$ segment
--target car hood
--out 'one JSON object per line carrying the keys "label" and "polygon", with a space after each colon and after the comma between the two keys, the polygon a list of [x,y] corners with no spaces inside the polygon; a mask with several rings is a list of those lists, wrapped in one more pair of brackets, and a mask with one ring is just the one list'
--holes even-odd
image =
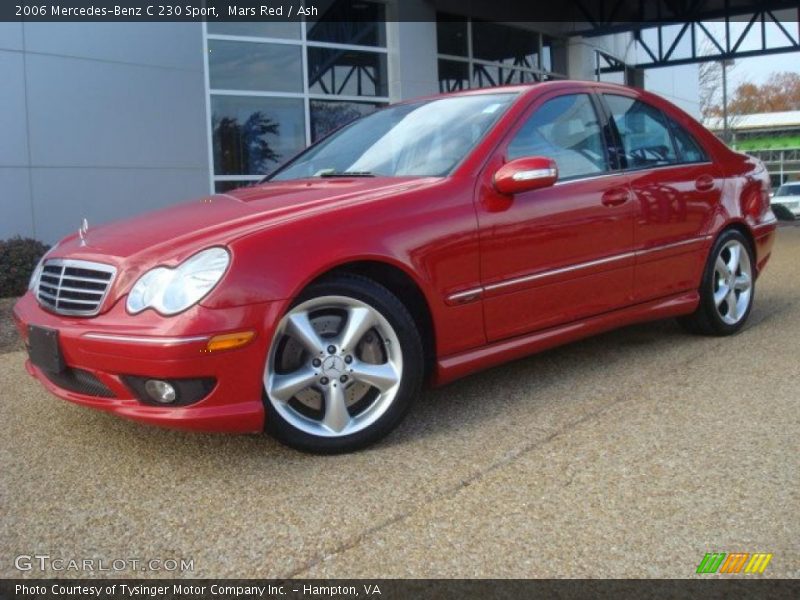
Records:
{"label": "car hood", "polygon": [[118,292],[149,268],[159,264],[174,265],[196,252],[210,246],[226,244],[239,237],[300,219],[309,219],[318,214],[384,198],[436,183],[440,178],[369,177],[353,178],[309,179],[269,183],[205,197],[131,218],[98,226],[90,226],[84,237],[85,246],[77,233],[62,240],[49,257],[67,257],[115,265],[121,274],[115,285]]}

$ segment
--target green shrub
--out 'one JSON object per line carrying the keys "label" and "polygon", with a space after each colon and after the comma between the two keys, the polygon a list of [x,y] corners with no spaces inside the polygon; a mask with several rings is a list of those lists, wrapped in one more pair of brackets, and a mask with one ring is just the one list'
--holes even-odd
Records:
{"label": "green shrub", "polygon": [[35,239],[16,237],[6,240],[0,240],[0,297],[19,296],[25,293],[31,275],[36,266],[49,247]]}

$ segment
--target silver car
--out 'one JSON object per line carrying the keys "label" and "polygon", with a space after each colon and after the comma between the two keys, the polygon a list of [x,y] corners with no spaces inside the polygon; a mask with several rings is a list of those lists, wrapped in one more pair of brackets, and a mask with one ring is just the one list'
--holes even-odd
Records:
{"label": "silver car", "polygon": [[783,218],[789,218],[788,212],[795,218],[800,217],[800,181],[783,184],[779,187],[771,199],[771,205],[776,215]]}

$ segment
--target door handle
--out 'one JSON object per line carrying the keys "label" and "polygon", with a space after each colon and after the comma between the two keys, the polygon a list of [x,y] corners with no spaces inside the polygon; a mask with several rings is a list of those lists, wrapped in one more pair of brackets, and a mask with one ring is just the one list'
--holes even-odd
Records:
{"label": "door handle", "polygon": [[621,188],[617,188],[606,191],[602,196],[601,201],[604,206],[610,207],[622,205],[629,199],[629,193],[627,189]]}
{"label": "door handle", "polygon": [[714,188],[714,180],[712,176],[708,175],[702,175],[695,180],[695,189],[698,191],[708,191]]}

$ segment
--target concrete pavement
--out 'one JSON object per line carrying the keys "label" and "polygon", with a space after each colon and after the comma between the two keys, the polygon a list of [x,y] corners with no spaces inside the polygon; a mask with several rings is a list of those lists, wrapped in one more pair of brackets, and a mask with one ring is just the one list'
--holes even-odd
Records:
{"label": "concrete pavement", "polygon": [[[266,437],[198,435],[148,428],[54,399],[24,373],[22,352],[0,355],[0,515],[0,577],[19,577],[13,558],[21,554],[45,554],[66,559],[193,558],[195,570],[175,574],[190,577],[692,577],[705,552],[772,552],[774,556],[763,577],[800,577],[800,441],[799,377],[800,373],[800,227],[783,227],[769,268],[757,284],[755,307],[745,331],[729,339],[690,337],[669,321],[624,329],[503,366],[425,394],[398,431],[376,448],[353,455],[320,458],[289,451]],[[119,576],[170,575],[123,570]],[[26,576],[55,575],[31,570]]]}

